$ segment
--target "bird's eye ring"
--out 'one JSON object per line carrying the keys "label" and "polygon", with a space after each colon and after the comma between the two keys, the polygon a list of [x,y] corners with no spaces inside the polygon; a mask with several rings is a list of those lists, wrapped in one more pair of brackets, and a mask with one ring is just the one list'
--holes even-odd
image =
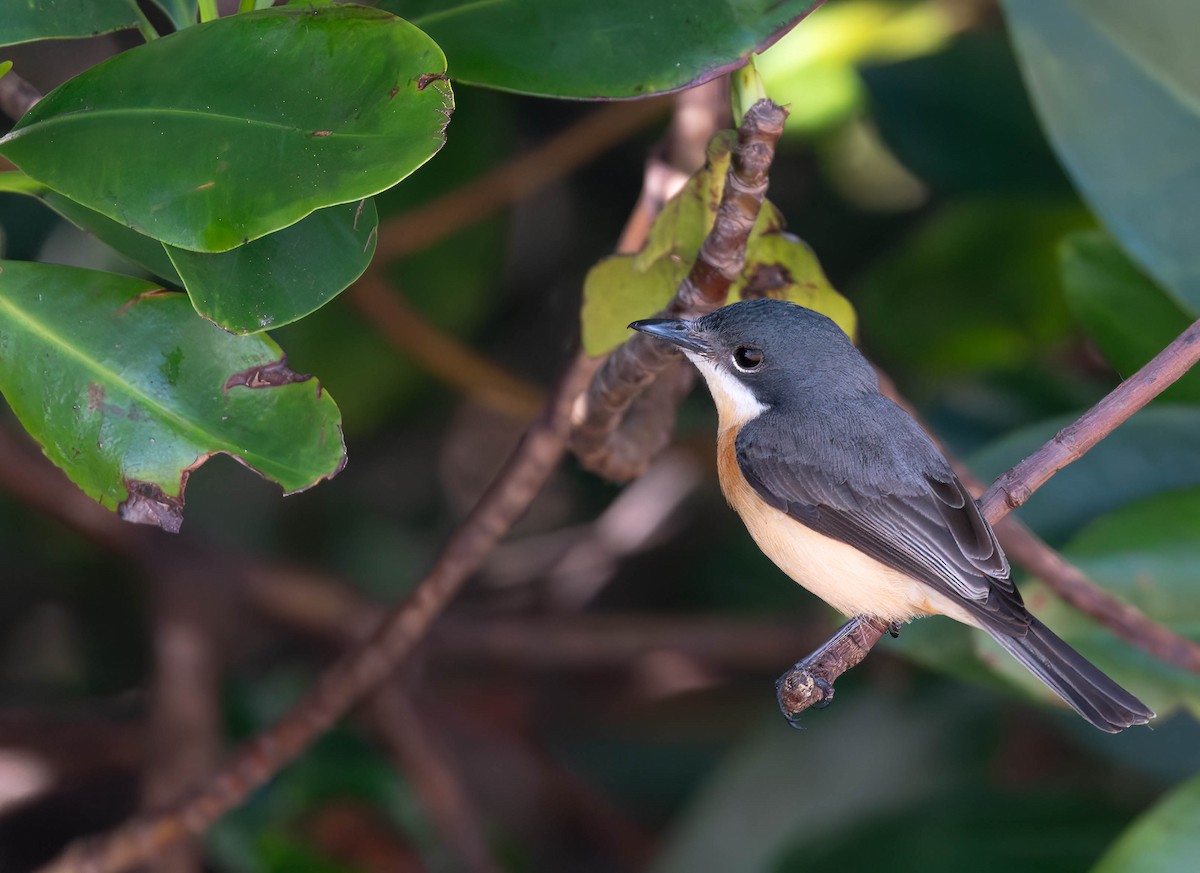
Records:
{"label": "bird's eye ring", "polygon": [[735,366],[740,370],[746,372],[753,371],[759,368],[762,364],[764,360],[764,355],[762,349],[755,347],[739,347],[733,352],[732,359]]}

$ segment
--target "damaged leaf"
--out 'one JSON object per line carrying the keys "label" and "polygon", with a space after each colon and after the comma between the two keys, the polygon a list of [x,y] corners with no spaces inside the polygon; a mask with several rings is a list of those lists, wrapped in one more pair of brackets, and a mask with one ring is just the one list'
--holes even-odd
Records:
{"label": "damaged leaf", "polygon": [[[608,353],[627,339],[629,322],[652,316],[666,306],[687,274],[716,218],[735,139],[732,131],[722,131],[709,144],[707,162],[664,207],[650,229],[645,246],[635,254],[609,257],[594,265],[585,279],[582,312],[582,337],[585,353],[595,356]],[[742,297],[773,297],[792,301],[823,313],[839,324],[853,338],[857,321],[852,305],[829,284],[812,250],[798,238],[783,232],[783,217],[769,201],[764,201],[747,244],[746,265],[730,291],[730,303]]]}
{"label": "damaged leaf", "polygon": [[634,97],[674,90],[711,79],[742,65],[749,53],[765,46],[820,4],[821,0],[613,0],[601,3],[567,2],[561,0],[381,0],[380,6],[408,18],[435,38],[452,61],[450,73],[455,81],[529,94],[580,99]]}
{"label": "damaged leaf", "polygon": [[198,314],[235,334],[252,333],[294,322],[326,304],[362,274],[373,257],[377,239],[378,218],[373,198],[318,210],[294,225],[227,252],[201,253],[165,246]]}
{"label": "damaged leaf", "polygon": [[236,337],[196,317],[184,294],[164,291],[149,283],[122,276],[56,265],[0,261],[0,392],[45,452],[84,492],[128,520],[178,529],[188,475],[214,453],[226,453],[292,493],[338,473],[345,458],[338,408],[316,379],[291,372],[279,347],[265,336]]}
{"label": "damaged leaf", "polygon": [[94,66],[48,94],[0,142],[0,153],[44,185],[145,235],[186,250],[223,252],[291,225],[320,208],[359,201],[396,184],[440,150],[454,101],[447,82],[427,77],[445,74],[445,59],[437,45],[420,30],[386,12],[353,5],[313,6],[305,4],[225,17],[144,44]]}

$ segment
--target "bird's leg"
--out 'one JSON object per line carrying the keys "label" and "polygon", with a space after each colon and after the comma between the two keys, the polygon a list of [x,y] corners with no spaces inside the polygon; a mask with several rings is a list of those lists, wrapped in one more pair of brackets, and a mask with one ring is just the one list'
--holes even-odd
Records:
{"label": "bird's leg", "polygon": [[797,716],[810,707],[823,708],[831,703],[834,692],[833,683],[842,673],[861,662],[874,644],[885,633],[899,633],[896,624],[865,616],[856,616],[844,625],[824,644],[780,677],[776,682],[777,698],[784,717],[792,727],[801,728]]}

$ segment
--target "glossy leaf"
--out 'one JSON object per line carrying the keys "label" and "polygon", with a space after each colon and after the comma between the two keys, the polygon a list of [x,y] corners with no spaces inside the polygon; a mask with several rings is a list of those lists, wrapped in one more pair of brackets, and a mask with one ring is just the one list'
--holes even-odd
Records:
{"label": "glossy leaf", "polygon": [[[628,323],[654,314],[668,303],[695,260],[719,206],[734,140],[729,130],[717,135],[709,145],[708,161],[666,205],[653,224],[643,249],[636,254],[609,257],[594,266],[585,280],[581,318],[584,349],[590,355],[606,354],[629,337]],[[730,291],[731,302],[743,296],[769,296],[790,300],[828,315],[854,337],[856,328],[854,308],[828,283],[813,252],[803,241],[782,231],[783,218],[773,205],[765,201],[747,244],[746,265]]]}
{"label": "glossy leaf", "polygon": [[135,0],[5,0],[0,6],[0,46],[44,39],[88,37],[111,31],[136,27],[141,19]]}
{"label": "glossy leaf", "polygon": [[[1076,233],[1066,239],[1060,249],[1064,294],[1077,320],[1087,331],[1105,357],[1122,377],[1128,377],[1171,342],[1195,320],[1197,313],[1186,310],[1143,273],[1106,234],[1099,232]],[[1160,395],[1161,401],[1200,402],[1200,371],[1191,371]]]}
{"label": "glossy leaf", "polygon": [[377,240],[378,219],[373,198],[316,211],[294,225],[224,253],[199,253],[167,246],[167,251],[198,313],[226,330],[240,334],[252,333],[293,322],[322,307],[362,274],[373,257]]}
{"label": "glossy leaf", "polygon": [[137,279],[55,265],[0,261],[0,390],[27,430],[42,444],[44,453],[87,494],[129,520],[178,530],[188,475],[214,453],[227,453],[292,493],[336,474],[345,460],[337,406],[316,380],[290,371],[279,347],[264,337],[235,337],[196,317],[183,294],[166,292]]}
{"label": "glossy leaf", "polygon": [[1028,86],[1050,138],[1076,185],[1127,252],[1183,304],[1200,309],[1200,260],[1197,256],[1193,229],[1200,223],[1200,159],[1195,146],[1200,139],[1200,69],[1195,62],[1195,34],[1200,31],[1200,4],[1183,0],[1154,0],[1133,4],[1119,0],[1045,2],[1041,0],[1006,0],[1004,6]]}
{"label": "glossy leaf", "polygon": [[437,41],[451,60],[450,74],[456,81],[522,93],[581,99],[635,97],[678,89],[710,79],[742,64],[749,53],[767,44],[820,4],[821,0],[680,0],[612,0],[603,3],[567,2],[560,0],[496,0],[482,3],[471,0],[383,0],[379,5],[411,20]]}
{"label": "glossy leaf", "polygon": [[79,75],[42,99],[0,143],[0,153],[45,185],[147,236],[193,251],[225,251],[290,225],[319,208],[357,201],[392,186],[437,153],[453,102],[447,84],[437,79],[445,70],[444,56],[430,39],[410,24],[375,9],[341,5],[326,7],[284,7],[218,19],[129,50]]}
{"label": "glossy leaf", "polygon": [[1200,853],[1200,776],[1193,776],[1137,819],[1122,835],[1094,868],[1091,873],[1185,873],[1194,869]]}

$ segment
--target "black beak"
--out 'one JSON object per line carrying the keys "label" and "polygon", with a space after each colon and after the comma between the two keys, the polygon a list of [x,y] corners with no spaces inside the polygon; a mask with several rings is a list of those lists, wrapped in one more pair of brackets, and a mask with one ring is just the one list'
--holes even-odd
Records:
{"label": "black beak", "polygon": [[681,348],[703,354],[708,354],[710,349],[701,332],[697,330],[693,322],[670,319],[648,319],[631,323],[628,327],[671,343]]}

